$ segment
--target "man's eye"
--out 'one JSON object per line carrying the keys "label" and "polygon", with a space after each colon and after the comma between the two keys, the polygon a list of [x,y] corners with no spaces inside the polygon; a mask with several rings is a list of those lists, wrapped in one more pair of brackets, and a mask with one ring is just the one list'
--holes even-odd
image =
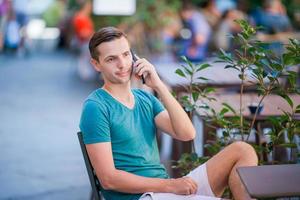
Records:
{"label": "man's eye", "polygon": [[113,60],[113,58],[110,58],[106,61],[108,62],[112,62]]}

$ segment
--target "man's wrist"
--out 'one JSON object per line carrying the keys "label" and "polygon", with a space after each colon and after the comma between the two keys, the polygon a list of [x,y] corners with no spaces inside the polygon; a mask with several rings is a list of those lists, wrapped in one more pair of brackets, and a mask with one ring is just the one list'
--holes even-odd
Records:
{"label": "man's wrist", "polygon": [[164,179],[163,186],[163,192],[166,193],[171,193],[172,191],[172,179]]}
{"label": "man's wrist", "polygon": [[159,96],[167,90],[168,90],[166,86],[163,82],[161,82],[158,84],[154,87],[153,86],[153,90],[157,93],[158,93]]}

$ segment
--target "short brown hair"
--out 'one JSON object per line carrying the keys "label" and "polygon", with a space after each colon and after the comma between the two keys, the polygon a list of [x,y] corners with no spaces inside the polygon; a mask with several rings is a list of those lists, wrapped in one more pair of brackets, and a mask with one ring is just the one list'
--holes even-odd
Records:
{"label": "short brown hair", "polygon": [[126,34],[120,30],[114,27],[105,27],[100,29],[96,32],[94,34],[90,40],[89,43],[89,48],[90,54],[93,59],[98,60],[99,54],[99,53],[96,48],[102,43],[105,42],[113,41],[114,40],[123,37],[127,38]]}

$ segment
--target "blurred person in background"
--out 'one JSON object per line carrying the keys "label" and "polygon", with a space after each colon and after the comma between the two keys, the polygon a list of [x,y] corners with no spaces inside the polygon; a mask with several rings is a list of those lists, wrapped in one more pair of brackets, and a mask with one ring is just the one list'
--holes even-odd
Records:
{"label": "blurred person in background", "polygon": [[92,5],[91,1],[87,0],[88,1],[83,2],[80,9],[76,12],[75,13],[73,17],[73,24],[76,38],[79,44],[84,44],[88,43],[89,40],[94,32],[94,27],[93,22],[91,17],[92,11]]}
{"label": "blurred person in background", "polygon": [[212,30],[204,15],[191,4],[187,1],[185,1],[180,11],[181,19],[182,17],[183,25],[184,29],[181,30],[182,39],[179,51],[176,53],[181,56],[182,55],[186,56],[190,61],[195,62],[200,62],[205,59],[207,55],[208,45],[212,32]]}
{"label": "blurred person in background", "polygon": [[271,50],[278,56],[282,54],[284,50],[283,45],[287,40],[290,36],[289,35],[293,30],[290,20],[287,15],[285,7],[280,0],[264,0],[263,5],[263,9],[257,9],[252,15],[254,22],[256,26],[261,26],[262,28],[257,35],[258,39],[264,42],[270,43],[265,47]]}
{"label": "blurred person in background", "polygon": [[207,21],[210,25],[212,29],[216,29],[215,28],[219,21],[221,16],[221,13],[217,7],[216,2],[216,0],[206,0],[202,5],[201,11],[205,17]]}
{"label": "blurred person in background", "polygon": [[263,27],[262,32],[266,33],[267,34],[274,34],[282,32],[288,32],[292,31],[292,28],[291,23],[286,13],[286,9],[285,7],[280,0],[265,0],[263,4],[263,10],[259,9],[253,16],[256,26],[261,26]]}
{"label": "blurred person in background", "polygon": [[28,12],[29,0],[12,0],[13,5],[13,9],[15,13],[17,23],[18,23],[19,28],[20,40],[19,45],[17,51],[18,55],[22,56],[27,54],[28,53],[28,49],[26,45],[26,38],[27,40],[26,33],[26,27],[28,23],[29,19]]}
{"label": "blurred person in background", "polygon": [[21,27],[20,23],[18,23],[15,10],[10,1],[8,7],[8,11],[7,20],[5,26],[4,42],[4,46],[6,51],[16,53],[19,48],[20,48],[21,40]]}
{"label": "blurred person in background", "polygon": [[91,17],[92,11],[92,4],[90,0],[87,0],[82,3],[80,8],[74,15],[72,21],[75,33],[75,41],[78,46],[79,51],[78,68],[78,74],[81,79],[87,81],[93,80],[95,79],[97,74],[90,64],[89,59],[88,42],[94,32],[94,25]]}
{"label": "blurred person in background", "polygon": [[59,41],[58,46],[60,48],[66,47],[68,43],[67,38],[68,40],[67,35],[69,27],[70,21],[68,14],[69,14],[67,8],[67,0],[54,0],[50,5],[43,14],[42,16],[45,22],[47,27],[57,27],[60,31]]}
{"label": "blurred person in background", "polygon": [[5,29],[7,21],[9,8],[9,0],[0,0],[0,53],[1,53],[4,47],[4,43]]}
{"label": "blurred person in background", "polygon": [[182,27],[181,21],[180,20],[180,16],[175,13],[166,13],[167,16],[163,16],[164,18],[168,18],[167,22],[163,27],[161,32],[161,36],[162,46],[160,55],[155,55],[155,60],[159,62],[175,62],[177,59],[175,55],[176,45],[176,38],[180,37],[179,36],[179,33]]}
{"label": "blurred person in background", "polygon": [[220,48],[226,51],[231,51],[234,49],[231,35],[235,35],[241,31],[241,27],[235,22],[235,20],[246,19],[246,15],[242,12],[238,10],[234,9],[232,9],[224,12],[221,18],[219,23],[216,28],[216,31],[214,32],[213,41],[215,49],[215,50],[219,50]]}

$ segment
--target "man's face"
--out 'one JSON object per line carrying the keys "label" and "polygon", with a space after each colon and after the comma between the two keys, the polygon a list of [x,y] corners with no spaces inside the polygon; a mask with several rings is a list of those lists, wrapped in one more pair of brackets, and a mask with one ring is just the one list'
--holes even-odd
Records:
{"label": "man's face", "polygon": [[129,82],[131,76],[132,66],[132,57],[129,44],[125,37],[122,37],[109,42],[102,43],[96,48],[99,53],[98,61],[92,63],[97,71],[101,72],[106,83],[109,82],[115,84],[121,84]]}

